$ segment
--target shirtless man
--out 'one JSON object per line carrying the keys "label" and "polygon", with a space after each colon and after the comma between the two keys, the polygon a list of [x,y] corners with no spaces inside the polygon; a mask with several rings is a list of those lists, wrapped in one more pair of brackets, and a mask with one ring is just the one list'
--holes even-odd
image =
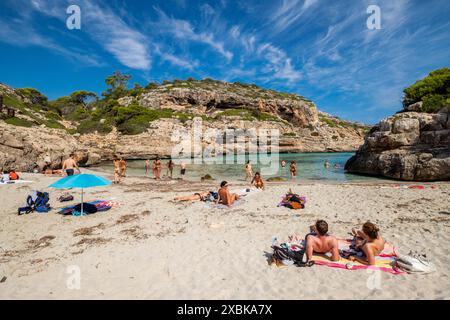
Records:
{"label": "shirtless man", "polygon": [[375,265],[376,262],[375,257],[381,254],[384,249],[385,243],[379,232],[379,228],[374,224],[370,222],[366,222],[363,226],[362,231],[358,230],[359,231],[352,230],[353,234],[356,238],[357,243],[356,244],[357,248],[361,250],[365,254],[365,258],[360,258],[352,255],[349,259],[352,261],[357,261],[361,263],[371,265]]}
{"label": "shirtless man", "polygon": [[113,160],[114,168],[114,184],[118,184],[121,182],[122,176],[121,177],[120,159],[116,156],[114,156]]}
{"label": "shirtless man", "polygon": [[216,204],[223,204],[229,207],[233,206],[232,205],[235,201],[240,199],[239,195],[235,193],[230,193],[229,189],[228,188],[228,183],[225,181],[223,181],[220,186],[220,188],[218,192],[219,195]]}
{"label": "shirtless man", "polygon": [[323,220],[318,220],[313,228],[314,232],[306,236],[306,249],[307,261],[311,261],[313,253],[317,253],[324,254],[330,252],[332,253],[331,261],[339,261],[340,259],[338,241],[335,237],[328,235],[328,224]]}
{"label": "shirtless man", "polygon": [[186,163],[183,161],[182,160],[180,166],[181,168],[181,172],[180,170],[181,178],[183,181],[186,173]]}
{"label": "shirtless man", "polygon": [[75,155],[73,154],[71,154],[69,158],[64,161],[62,170],[66,172],[67,176],[73,176],[75,172],[75,169],[77,169],[78,173],[82,173],[81,172],[75,160]]}

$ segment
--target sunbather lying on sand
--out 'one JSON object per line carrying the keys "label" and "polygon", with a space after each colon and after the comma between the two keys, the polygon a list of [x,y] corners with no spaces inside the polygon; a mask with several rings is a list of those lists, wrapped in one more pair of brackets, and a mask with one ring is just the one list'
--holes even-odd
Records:
{"label": "sunbather lying on sand", "polygon": [[216,202],[216,204],[222,204],[231,207],[235,201],[240,199],[239,195],[235,193],[231,193],[228,188],[229,184],[225,181],[223,181],[218,192],[218,198]]}
{"label": "sunbather lying on sand", "polygon": [[316,253],[324,254],[330,252],[332,253],[331,261],[339,261],[340,259],[339,251],[338,240],[333,236],[328,235],[328,224],[323,220],[318,220],[312,228],[311,233],[306,236],[306,253],[308,263],[312,258],[313,254]]}
{"label": "sunbather lying on sand", "polygon": [[363,226],[362,230],[355,231],[353,228],[352,233],[354,236],[355,246],[357,250],[361,250],[366,257],[362,258],[355,256],[348,257],[352,261],[357,261],[364,264],[375,265],[375,257],[379,255],[384,249],[385,243],[379,232],[379,228],[374,224],[370,222],[366,222]]}
{"label": "sunbather lying on sand", "polygon": [[174,201],[206,201],[210,200],[213,201],[217,200],[218,196],[218,193],[216,192],[211,191],[207,192],[195,193],[195,194],[191,196],[179,197],[174,198]]}

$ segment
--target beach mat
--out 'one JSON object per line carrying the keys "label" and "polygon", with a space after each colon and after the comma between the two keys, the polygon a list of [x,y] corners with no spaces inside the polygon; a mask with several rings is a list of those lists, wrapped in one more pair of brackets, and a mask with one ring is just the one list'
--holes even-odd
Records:
{"label": "beach mat", "polygon": [[33,181],[21,180],[13,180],[15,181],[11,181],[8,183],[0,182],[0,185],[11,185],[18,184],[33,183]]}
{"label": "beach mat", "polygon": [[245,203],[245,199],[241,199],[236,201],[231,205],[231,207],[221,204],[216,204],[213,202],[209,202],[205,204],[205,208],[214,209],[231,209],[235,208],[244,203]]}
{"label": "beach mat", "polygon": [[[109,210],[117,205],[117,204],[111,201],[95,200],[97,201],[88,202],[86,203],[93,205],[97,208],[97,212],[104,212]],[[59,210],[58,213],[64,215],[71,215],[75,211],[74,210],[77,205],[70,205],[72,206],[67,206]]]}
{"label": "beach mat", "polygon": [[[365,269],[378,270],[389,273],[394,274],[404,274],[405,272],[395,267],[394,265],[397,255],[394,246],[390,243],[386,243],[385,248],[381,254],[376,257],[376,266],[368,266],[356,261],[353,262],[341,256],[340,261],[334,262],[328,259],[327,256],[319,254],[314,254],[312,259],[316,265],[320,265],[335,268],[350,270],[358,270]],[[349,250],[351,245],[352,241],[348,239],[338,239],[339,243],[339,247],[340,251],[344,251]]]}

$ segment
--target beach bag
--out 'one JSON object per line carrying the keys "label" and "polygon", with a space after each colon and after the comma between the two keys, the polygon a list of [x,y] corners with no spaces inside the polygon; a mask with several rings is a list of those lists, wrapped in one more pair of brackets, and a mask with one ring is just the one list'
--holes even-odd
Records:
{"label": "beach bag", "polygon": [[72,195],[68,194],[65,194],[61,195],[58,199],[59,202],[64,202],[73,201],[74,199],[74,197]]}
{"label": "beach bag", "polygon": [[49,194],[46,192],[37,192],[37,198],[34,205],[35,206],[35,210],[40,213],[45,213],[50,211],[51,209],[49,202]]}
{"label": "beach bag", "polygon": [[28,195],[26,202],[27,202],[27,206],[19,208],[18,209],[18,215],[27,214],[36,211],[40,213],[45,213],[50,211],[51,209],[49,202],[49,194],[46,192],[33,191],[30,195]]}
{"label": "beach bag", "polygon": [[300,267],[306,266],[306,262],[304,262],[304,257],[305,251],[304,249],[298,250],[291,250],[288,248],[286,248],[278,246],[272,246],[273,252],[272,258],[280,262],[285,265],[288,265],[295,264]]}
{"label": "beach bag", "polygon": [[427,259],[426,255],[415,252],[410,252],[409,255],[398,255],[395,263],[398,268],[409,273],[417,273],[426,274],[431,273],[436,271],[435,265]]}
{"label": "beach bag", "polygon": [[296,194],[292,194],[287,196],[287,200],[284,206],[294,210],[303,209],[305,208],[306,199],[304,197],[300,197],[300,196]]}

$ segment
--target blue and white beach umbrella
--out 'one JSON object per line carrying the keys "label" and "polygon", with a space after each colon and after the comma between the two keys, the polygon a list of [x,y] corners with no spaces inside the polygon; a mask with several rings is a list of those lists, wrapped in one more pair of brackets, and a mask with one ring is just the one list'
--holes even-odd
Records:
{"label": "blue and white beach umbrella", "polygon": [[77,175],[69,176],[61,179],[50,185],[49,187],[59,189],[77,188],[81,189],[81,213],[83,216],[83,189],[88,188],[103,186],[109,186],[112,182],[102,177],[90,174],[79,174]]}

